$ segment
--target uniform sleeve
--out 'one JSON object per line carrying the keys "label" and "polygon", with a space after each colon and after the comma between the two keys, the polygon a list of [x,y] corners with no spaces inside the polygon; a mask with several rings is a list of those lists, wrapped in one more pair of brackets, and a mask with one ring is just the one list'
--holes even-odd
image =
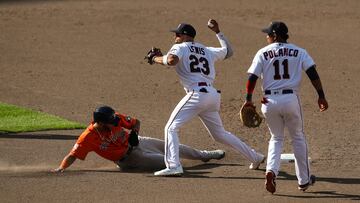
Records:
{"label": "uniform sleeve", "polygon": [[224,59],[231,57],[233,55],[233,51],[229,41],[225,36],[224,34],[220,32],[221,33],[216,34],[216,38],[217,37],[222,48],[226,48],[226,54]]}
{"label": "uniform sleeve", "polygon": [[308,54],[306,50],[304,50],[304,53],[302,61],[302,69],[305,71],[312,66],[316,64],[315,63],[311,56]]}
{"label": "uniform sleeve", "polygon": [[87,138],[88,134],[84,135],[83,133],[78,139],[76,143],[73,147],[71,151],[70,150],[70,154],[81,160],[85,160],[86,157],[88,153],[92,151],[89,145]]}
{"label": "uniform sleeve", "polygon": [[218,48],[212,47],[207,47],[207,48],[213,55],[214,61],[220,60],[224,60],[227,54],[227,48],[225,47]]}
{"label": "uniform sleeve", "polygon": [[262,70],[263,67],[261,66],[263,65],[262,62],[261,53],[259,50],[255,56],[249,69],[248,68],[248,73],[253,74],[259,77],[261,76]]}
{"label": "uniform sleeve", "polygon": [[176,55],[179,59],[181,59],[183,55],[183,51],[182,53],[181,48],[178,44],[174,44],[168,52],[168,54]]}
{"label": "uniform sleeve", "polygon": [[116,114],[119,116],[120,120],[119,122],[121,127],[123,127],[127,129],[132,129],[136,123],[136,118],[131,117],[123,114]]}

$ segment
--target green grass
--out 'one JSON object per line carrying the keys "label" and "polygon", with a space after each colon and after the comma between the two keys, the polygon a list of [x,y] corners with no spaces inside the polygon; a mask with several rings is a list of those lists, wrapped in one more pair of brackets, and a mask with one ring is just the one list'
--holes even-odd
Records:
{"label": "green grass", "polygon": [[49,130],[72,129],[81,129],[86,127],[85,125],[67,120],[59,117],[41,112],[36,111],[29,109],[8,104],[2,103],[0,101],[0,132],[23,132],[38,131]]}

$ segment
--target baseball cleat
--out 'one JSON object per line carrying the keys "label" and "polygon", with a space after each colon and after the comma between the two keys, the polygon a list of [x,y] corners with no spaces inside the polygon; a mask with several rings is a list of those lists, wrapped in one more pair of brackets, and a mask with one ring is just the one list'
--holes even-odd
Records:
{"label": "baseball cleat", "polygon": [[252,170],[257,170],[259,168],[260,164],[265,162],[266,157],[264,155],[260,154],[259,153],[260,158],[258,162],[254,162],[250,164],[249,169]]}
{"label": "baseball cleat", "polygon": [[310,181],[307,183],[303,185],[299,185],[298,188],[299,190],[304,192],[311,186],[313,186],[316,181],[316,177],[313,175],[310,176]]}
{"label": "baseball cleat", "polygon": [[214,150],[212,151],[204,151],[206,154],[206,158],[203,158],[202,160],[203,162],[207,162],[211,160],[211,159],[215,159],[219,160],[225,157],[225,151],[221,150]]}
{"label": "baseball cleat", "polygon": [[176,168],[166,168],[162,170],[155,172],[154,175],[156,176],[173,177],[177,177],[182,176],[183,172],[183,170],[182,166],[180,166]]}
{"label": "baseball cleat", "polygon": [[266,179],[265,186],[267,191],[273,194],[276,190],[276,184],[275,179],[276,177],[274,173],[275,172],[269,171],[267,172],[266,173]]}

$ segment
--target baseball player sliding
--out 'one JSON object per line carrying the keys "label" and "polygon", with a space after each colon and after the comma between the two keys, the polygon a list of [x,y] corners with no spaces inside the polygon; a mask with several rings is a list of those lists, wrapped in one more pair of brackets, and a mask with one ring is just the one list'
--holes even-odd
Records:
{"label": "baseball player sliding", "polygon": [[272,22],[268,28],[261,30],[267,34],[267,39],[268,45],[261,49],[257,52],[249,69],[248,68],[249,77],[246,87],[247,95],[245,105],[254,105],[252,102],[252,94],[256,84],[258,77],[262,77],[262,88],[264,95],[261,111],[264,115],[270,131],[271,137],[268,148],[268,156],[266,170],[266,180],[265,184],[266,188],[270,193],[274,193],[276,189],[275,179],[278,174],[280,166],[280,158],[282,150],[284,138],[284,128],[287,128],[291,137],[293,149],[295,157],[295,168],[298,181],[298,189],[304,191],[315,182],[315,176],[311,175],[308,160],[308,149],[304,133],[304,122],[298,93],[303,70],[307,74],[318,94],[318,103],[320,111],[324,111],[329,107],[323,90],[320,78],[316,70],[316,66],[313,60],[305,50],[293,44],[287,42],[288,36],[288,27],[282,22]]}
{"label": "baseball player sliding", "polygon": [[[64,158],[59,167],[53,170],[53,172],[62,172],[67,168],[73,164],[76,159],[84,160],[89,152],[93,151],[102,157],[115,163],[120,169],[131,169],[135,168],[146,169],[159,169],[165,167],[163,160],[164,160],[164,141],[154,138],[137,136],[140,129],[140,122],[139,120],[126,115],[117,113],[109,106],[101,106],[94,111],[93,116],[93,121],[81,135],[68,155]],[[221,150],[208,151],[195,149],[185,145],[180,145],[180,157],[188,159],[199,160],[206,162],[212,159],[220,159],[225,156],[225,152]]]}
{"label": "baseball player sliding", "polygon": [[207,47],[200,43],[194,41],[196,31],[192,25],[182,23],[175,29],[171,31],[175,33],[174,40],[174,44],[166,55],[152,55],[148,58],[150,63],[162,64],[166,66],[173,66],[185,90],[186,94],[173,111],[165,127],[165,159],[166,168],[153,174],[156,176],[180,176],[184,173],[179,158],[179,146],[178,131],[185,123],[198,116],[207,129],[211,136],[217,141],[230,146],[243,155],[252,162],[249,169],[256,169],[264,160],[264,155],[258,153],[247,145],[237,137],[224,129],[219,113],[220,107],[220,92],[213,85],[215,77],[215,69],[214,65],[215,61],[227,59],[232,56],[233,52],[228,41],[220,31],[217,21],[210,19],[208,25],[208,27],[215,32],[221,46],[220,48]]}

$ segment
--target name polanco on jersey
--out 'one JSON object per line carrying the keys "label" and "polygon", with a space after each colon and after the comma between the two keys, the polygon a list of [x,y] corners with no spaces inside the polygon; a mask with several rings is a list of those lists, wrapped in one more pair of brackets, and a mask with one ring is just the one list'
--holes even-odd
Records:
{"label": "name polanco on jersey", "polygon": [[287,48],[284,47],[277,50],[277,53],[276,50],[269,50],[265,52],[263,52],[263,57],[264,55],[265,60],[271,59],[275,57],[281,57],[285,56],[296,57],[298,56],[299,50],[295,49],[291,49]]}

